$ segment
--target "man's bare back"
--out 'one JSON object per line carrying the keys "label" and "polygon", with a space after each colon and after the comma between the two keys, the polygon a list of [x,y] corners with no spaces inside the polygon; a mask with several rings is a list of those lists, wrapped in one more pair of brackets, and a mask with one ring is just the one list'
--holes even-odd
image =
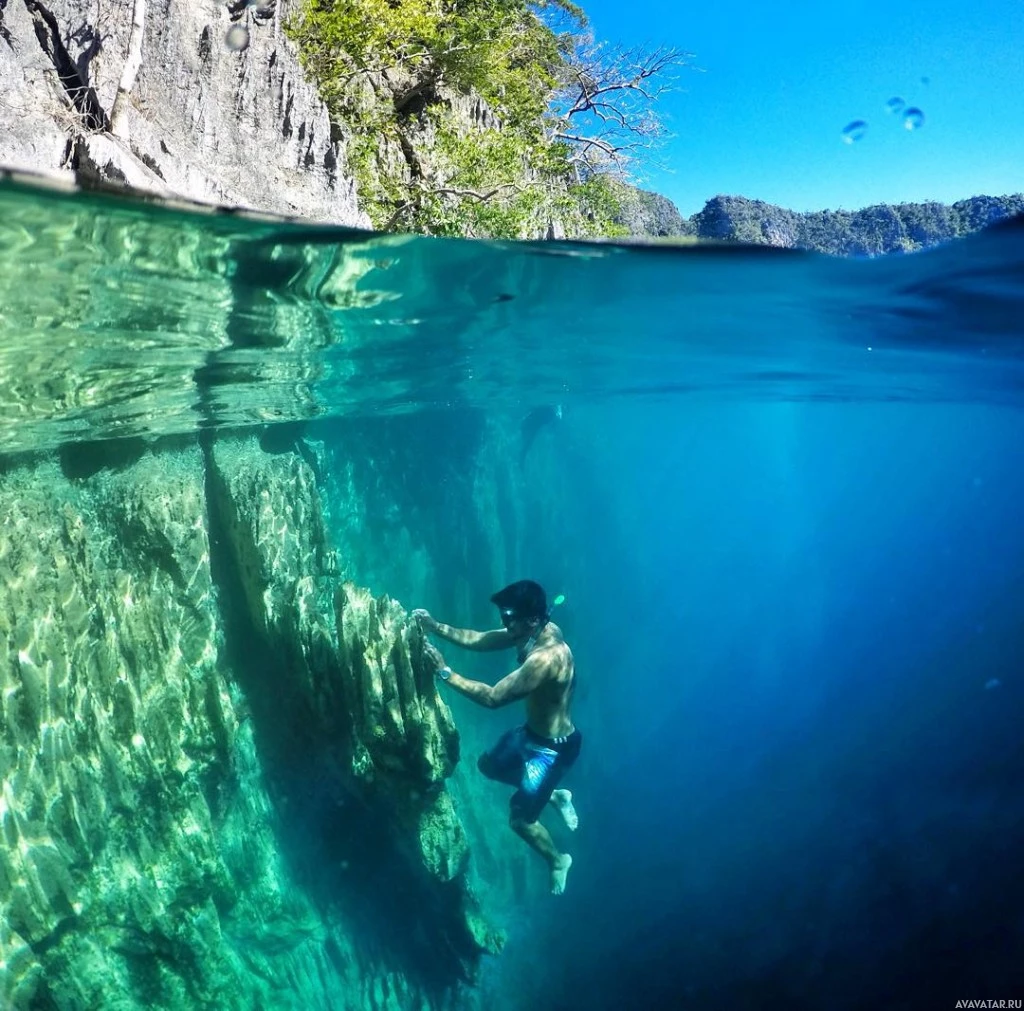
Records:
{"label": "man's bare back", "polygon": [[527,660],[543,667],[543,675],[536,687],[525,699],[527,726],[537,735],[548,738],[568,737],[574,730],[570,710],[575,680],[573,656],[558,626],[549,621],[544,627],[527,657],[522,657],[523,663]]}

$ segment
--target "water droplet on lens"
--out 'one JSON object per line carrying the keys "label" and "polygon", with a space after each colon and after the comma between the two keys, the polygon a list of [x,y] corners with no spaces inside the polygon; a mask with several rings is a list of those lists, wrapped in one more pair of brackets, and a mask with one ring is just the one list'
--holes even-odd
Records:
{"label": "water droplet on lens", "polygon": [[912,131],[922,127],[924,120],[924,114],[919,108],[911,107],[905,111],[903,124],[906,129]]}
{"label": "water droplet on lens", "polygon": [[842,131],[842,138],[845,143],[852,144],[861,139],[866,133],[868,124],[862,120],[856,120],[849,123]]}
{"label": "water droplet on lens", "polygon": [[896,96],[889,99],[886,103],[886,108],[889,113],[897,113],[902,111],[905,107],[906,103],[901,97]]}
{"label": "water droplet on lens", "polygon": [[225,44],[228,49],[235,51],[242,51],[248,47],[249,41],[249,32],[247,28],[241,25],[234,25],[227,32],[225,38]]}
{"label": "water droplet on lens", "polygon": [[926,76],[921,76],[920,81],[922,84],[927,86],[930,82],[930,78]]}

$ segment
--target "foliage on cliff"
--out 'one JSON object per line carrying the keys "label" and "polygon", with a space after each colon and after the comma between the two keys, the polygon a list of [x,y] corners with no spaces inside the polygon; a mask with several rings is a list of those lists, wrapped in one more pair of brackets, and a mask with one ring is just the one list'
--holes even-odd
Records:
{"label": "foliage on cliff", "polygon": [[800,213],[762,202],[739,197],[718,196],[707,202],[703,210],[689,219],[696,235],[702,237],[807,249],[839,256],[874,256],[895,252],[910,252],[965,235],[1010,216],[1024,213],[1024,193],[1000,197],[978,196],[947,205],[935,202],[877,205],[855,211],[824,211]]}
{"label": "foliage on cliff", "polygon": [[693,219],[684,219],[675,204],[668,198],[660,194],[635,187],[620,181],[612,181],[611,185],[616,203],[615,221],[629,237],[673,238],[691,236],[695,234]]}
{"label": "foliage on cliff", "polygon": [[675,50],[605,54],[586,34],[586,14],[569,0],[308,0],[290,26],[305,67],[318,84],[340,129],[350,136],[350,155],[364,205],[378,228],[507,237],[542,234],[556,222],[571,235],[609,235],[623,232],[613,221],[618,204],[609,182],[636,147],[654,141],[661,129],[650,108],[659,91],[649,83],[683,60]]}

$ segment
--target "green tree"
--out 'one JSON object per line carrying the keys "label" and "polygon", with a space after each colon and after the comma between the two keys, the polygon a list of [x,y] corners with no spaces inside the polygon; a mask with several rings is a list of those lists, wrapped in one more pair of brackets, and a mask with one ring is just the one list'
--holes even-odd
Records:
{"label": "green tree", "polygon": [[636,152],[662,132],[651,107],[665,84],[654,84],[685,57],[673,49],[649,53],[605,53],[586,33],[585,13],[569,0],[547,0],[533,5],[522,0],[309,0],[289,28],[336,121],[350,133],[350,155],[362,201],[377,228],[508,237],[542,233],[551,221],[560,221],[570,235],[613,233],[614,194],[605,177],[623,175]]}

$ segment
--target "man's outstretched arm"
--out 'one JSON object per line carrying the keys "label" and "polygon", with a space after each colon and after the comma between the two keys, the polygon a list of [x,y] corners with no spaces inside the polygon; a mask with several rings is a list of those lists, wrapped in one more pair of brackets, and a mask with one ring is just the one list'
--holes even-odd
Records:
{"label": "man's outstretched arm", "polygon": [[488,708],[498,708],[511,703],[527,696],[543,682],[547,674],[547,666],[541,659],[528,659],[523,665],[503,678],[493,686],[467,678],[447,668],[451,672],[446,681],[454,689],[478,704]]}
{"label": "man's outstretched arm", "polygon": [[418,609],[412,612],[413,618],[417,620],[423,629],[459,646],[476,651],[493,651],[512,647],[515,643],[508,631],[504,628],[481,632],[469,629],[457,628],[437,621],[426,610]]}

